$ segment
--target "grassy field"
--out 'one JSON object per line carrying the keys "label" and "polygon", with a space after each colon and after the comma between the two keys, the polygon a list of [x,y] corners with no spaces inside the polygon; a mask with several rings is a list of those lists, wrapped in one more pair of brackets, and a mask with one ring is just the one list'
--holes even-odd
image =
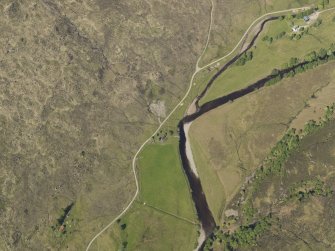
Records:
{"label": "grassy field", "polygon": [[[110,250],[111,244],[116,250],[120,248],[123,242],[127,242],[127,250],[189,250],[193,249],[197,239],[198,222],[194,206],[189,189],[186,177],[183,172],[178,152],[178,138],[174,137],[170,137],[165,143],[150,144],[145,147],[139,158],[138,165],[138,170],[140,182],[140,193],[132,209],[124,216],[119,224],[101,237],[95,245],[99,246],[100,250]],[[127,224],[125,230],[119,227],[123,224]]]}
{"label": "grassy field", "polygon": [[138,162],[139,170],[141,193],[140,192],[139,200],[156,207],[160,208],[169,212],[188,219],[192,221],[196,221],[195,211],[188,186],[187,178],[183,172],[179,156],[178,141],[178,137],[173,137],[168,140],[169,143],[148,145],[143,151]]}
{"label": "grassy field", "polygon": [[[231,50],[241,38],[245,31],[254,20],[263,14],[275,11],[288,9],[312,5],[317,6],[320,0],[269,0],[265,1],[261,0],[240,0],[237,8],[235,1],[215,1],[216,10],[214,13],[214,24],[209,46],[203,59],[201,62],[204,65],[215,59],[223,56]],[[330,0],[330,6],[334,5],[334,1]]]}
{"label": "grassy field", "polygon": [[[218,108],[202,116],[193,122],[190,131],[192,149],[206,195],[210,206],[217,220],[222,217],[222,212],[226,204],[223,202],[231,200],[239,188],[241,184],[254,168],[256,168],[267,154],[270,148],[274,145],[287,129],[294,118],[306,122],[310,118],[300,111],[308,108],[308,100],[315,99],[310,97],[321,88],[334,87],[334,63],[330,63],[290,79],[286,79],[274,86],[267,87],[234,102]],[[332,98],[330,94],[323,102],[331,102]]]}
{"label": "grassy field", "polygon": [[[274,68],[282,68],[284,64],[289,62],[290,58],[295,57],[303,59],[306,54],[314,50],[318,50],[321,48],[328,48],[335,40],[335,24],[332,20],[335,15],[335,11],[330,11],[320,15],[320,17],[323,21],[319,27],[309,27],[309,34],[304,34],[300,40],[290,40],[288,36],[292,33],[290,25],[290,21],[284,20],[273,21],[273,22],[267,24],[264,30],[258,39],[256,45],[252,50],[253,54],[253,59],[242,66],[234,66],[230,68],[223,74],[219,77],[208,92],[206,96],[202,99],[200,103],[204,103],[244,87],[271,73]],[[262,40],[265,36],[274,37],[281,32],[286,32],[286,35],[282,38],[274,41],[270,44],[267,42]]]}
{"label": "grassy field", "polygon": [[190,223],[171,216],[167,214],[137,202],[136,202],[124,218],[122,218],[120,222],[116,224],[106,233],[101,236],[97,242],[92,246],[92,250],[98,250],[102,251],[113,250],[149,250],[153,251],[158,250],[191,250],[194,248],[198,234],[196,225]]}

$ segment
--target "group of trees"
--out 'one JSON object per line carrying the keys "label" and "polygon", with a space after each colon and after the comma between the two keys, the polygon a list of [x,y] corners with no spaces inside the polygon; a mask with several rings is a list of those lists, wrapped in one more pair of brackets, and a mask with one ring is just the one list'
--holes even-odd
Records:
{"label": "group of trees", "polygon": [[327,6],[325,5],[329,5],[329,0],[319,0],[319,6],[322,10],[323,9]]}
{"label": "group of trees", "polygon": [[335,103],[334,103],[331,105],[326,107],[324,115],[322,119],[318,122],[314,121],[316,120],[311,120],[307,122],[305,126],[303,131],[304,135],[308,135],[319,129],[321,127],[322,127],[328,122],[334,118],[335,107]]}
{"label": "group of trees", "polygon": [[236,63],[237,66],[241,66],[246,64],[246,62],[251,61],[253,57],[253,52],[251,51],[246,51],[248,52],[244,52],[236,62]]}
{"label": "group of trees", "polygon": [[271,37],[267,35],[263,37],[262,40],[263,41],[268,42],[266,43],[271,44],[273,41],[273,37]]}
{"label": "group of trees", "polygon": [[283,31],[279,33],[276,36],[272,37],[267,35],[262,38],[262,41],[264,41],[268,43],[269,44],[271,44],[273,41],[278,40],[282,38],[287,34],[285,33],[287,32]]}
{"label": "group of trees", "polygon": [[284,163],[290,155],[294,149],[298,147],[300,140],[299,136],[297,135],[296,130],[292,129],[286,133],[283,137],[272,149],[269,155],[265,160],[260,168],[256,170],[255,179],[254,190],[257,190],[256,186],[267,176],[271,174],[278,174],[282,172],[282,167]]}
{"label": "group of trees", "polygon": [[[299,73],[305,72],[307,70],[314,68],[319,65],[326,63],[331,60],[335,60],[335,44],[333,44],[327,49],[321,48],[318,52],[314,51],[307,54],[304,58],[304,60],[300,60],[296,58],[291,58],[289,62],[283,66],[287,68],[283,70],[278,70],[276,69],[271,72],[272,78],[267,81],[266,86],[272,85],[278,82],[283,78],[292,77]],[[287,69],[292,68],[288,71]]]}
{"label": "group of trees", "polygon": [[295,15],[295,18],[299,18],[300,19],[306,16],[308,16],[312,14],[316,9],[317,11],[317,8],[310,8],[306,10],[300,12]]}
{"label": "group of trees", "polygon": [[168,138],[168,136],[173,136],[174,132],[174,131],[170,129],[171,130],[164,129],[163,131],[163,129],[159,131],[156,135],[152,136],[152,139],[155,143],[157,139],[159,142],[163,142],[167,140]]}
{"label": "group of trees", "polygon": [[299,182],[295,184],[289,189],[287,199],[298,199],[296,200],[302,201],[305,199],[309,198],[311,196],[321,196],[325,197],[330,195],[333,194],[333,190],[327,186],[324,182],[319,179],[315,179],[307,180]]}
{"label": "group of trees", "polygon": [[127,225],[123,220],[119,218],[118,220],[117,218],[117,222],[121,231],[121,237],[122,241],[121,246],[119,250],[121,251],[126,250],[126,249],[128,245],[127,237],[128,237],[127,233],[126,232]]}
{"label": "group of trees", "polygon": [[236,250],[236,249],[250,246],[254,246],[258,237],[270,228],[272,222],[271,215],[267,216],[252,224],[240,226],[237,230],[232,233],[224,233],[220,230],[215,232],[210,239],[207,240],[205,245],[204,250],[212,250],[212,245],[214,241],[219,241],[226,250]]}

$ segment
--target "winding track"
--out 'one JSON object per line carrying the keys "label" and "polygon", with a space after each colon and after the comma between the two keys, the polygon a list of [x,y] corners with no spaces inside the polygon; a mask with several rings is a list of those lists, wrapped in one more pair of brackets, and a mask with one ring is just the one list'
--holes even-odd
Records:
{"label": "winding track", "polygon": [[[296,11],[305,9],[311,6],[308,6],[278,11],[267,13],[254,20],[245,32],[242,37],[233,49],[228,54],[209,63],[204,66],[200,67],[199,64],[208,47],[211,31],[212,30],[214,6],[213,0],[209,0],[211,1],[211,6],[210,23],[207,36],[207,40],[205,46],[196,63],[195,71],[192,76],[189,85],[189,87],[183,98],[181,100],[158,127],[154,133],[140,146],[138,150],[135,154],[132,161],[132,169],[134,176],[136,187],[136,191],[133,197],[129,203],[123,211],[118,215],[107,225],[98,233],[92,238],[87,247],[85,251],[88,251],[95,240],[112,225],[116,222],[116,220],[126,213],[126,212],[131,206],[135,200],[139,192],[139,188],[138,179],[136,172],[136,161],[137,157],[144,147],[151,139],[162,127],[177,109],[180,105],[181,106],[189,94],[191,90],[193,81],[197,73],[222,60],[228,57],[233,54],[240,45],[254,25],[255,24],[262,19],[268,16],[282,13]],[[335,7],[319,12],[323,12],[335,9]]]}

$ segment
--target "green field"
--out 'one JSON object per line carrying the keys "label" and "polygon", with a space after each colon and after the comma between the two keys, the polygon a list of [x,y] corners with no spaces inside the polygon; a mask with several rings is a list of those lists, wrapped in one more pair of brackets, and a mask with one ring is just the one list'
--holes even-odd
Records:
{"label": "green field", "polygon": [[[164,143],[149,144],[143,149],[138,161],[138,172],[140,183],[140,193],[134,205],[114,228],[100,238],[95,245],[102,250],[108,250],[107,247],[114,246],[115,249],[120,248],[123,242],[127,242],[127,250],[192,250],[196,244],[197,237],[198,223],[196,213],[189,189],[188,185],[187,178],[183,172],[178,151],[178,137],[171,137]],[[126,224],[127,227],[123,230],[118,225]]]}
{"label": "green field", "polygon": [[[267,24],[264,30],[258,39],[255,47],[250,50],[253,52],[253,59],[242,66],[234,66],[230,68],[216,80],[204,98],[199,102],[202,104],[209,101],[249,85],[262,78],[270,74],[274,68],[281,69],[284,64],[289,62],[290,58],[295,57],[303,59],[306,54],[314,50],[317,51],[321,48],[328,48],[335,40],[335,24],[332,20],[335,15],[335,10],[321,14],[320,17],[323,21],[319,27],[309,27],[309,34],[304,34],[300,40],[291,40],[287,37],[292,33],[289,21],[285,20],[278,20]],[[274,37],[285,30],[286,34],[283,38],[274,41],[270,44],[262,39],[266,36]],[[293,22],[297,22],[295,19]]]}
{"label": "green field", "polygon": [[187,179],[183,172],[179,155],[178,142],[178,138],[173,137],[168,140],[168,143],[160,144],[151,144],[146,147],[139,158],[139,171],[141,192],[138,200],[185,218],[196,221],[195,211],[191,197]]}
{"label": "green field", "polygon": [[[214,13],[214,24],[208,49],[201,62],[202,66],[214,60],[223,56],[233,49],[244,33],[254,20],[264,14],[276,11],[290,9],[305,6],[317,6],[320,1],[318,0],[269,0],[265,1],[261,0],[239,0],[238,6],[236,5],[236,1],[223,1],[215,1],[216,10]],[[330,1],[330,5],[328,7],[333,5],[335,1]]]}
{"label": "green field", "polygon": [[126,216],[122,218],[120,222],[115,224],[108,232],[102,235],[96,243],[92,246],[92,250],[98,250],[102,251],[106,250],[135,250],[144,251],[148,250],[153,251],[160,250],[164,251],[175,250],[191,250],[195,247],[198,234],[196,225],[190,223],[171,216],[149,207],[138,202],[135,202],[131,209],[127,212]]}

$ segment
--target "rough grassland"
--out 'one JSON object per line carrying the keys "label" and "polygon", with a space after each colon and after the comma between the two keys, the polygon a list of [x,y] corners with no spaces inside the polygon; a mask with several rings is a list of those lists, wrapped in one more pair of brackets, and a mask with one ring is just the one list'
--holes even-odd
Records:
{"label": "rough grassland", "polygon": [[[225,204],[220,204],[224,197],[228,200],[232,198],[243,181],[267,154],[270,149],[281,137],[288,127],[290,123],[305,106],[305,102],[320,88],[333,82],[334,62],[289,79],[285,79],[276,85],[262,89],[255,93],[209,112],[192,123],[190,135],[195,158],[204,189],[210,206],[215,216],[219,219]],[[209,181],[206,177],[217,176]],[[305,121],[309,120],[305,116]],[[240,174],[238,178],[235,174]]]}
{"label": "rough grassland", "polygon": [[[185,90],[197,58],[205,43],[210,11],[209,1],[180,0],[162,1],[151,0],[147,1],[136,0],[124,1],[96,0],[65,1],[61,0],[2,0],[0,4],[0,48],[0,181],[0,197],[3,203],[0,220],[0,245],[12,250],[84,250],[90,239],[121,212],[135,192],[134,178],[131,169],[131,160],[137,149],[158,125],[158,117],[165,117],[164,112],[158,114],[156,109],[147,109],[160,102],[167,112],[179,101]],[[63,231],[57,219],[61,218],[63,210],[74,202],[69,216],[74,221]]]}
{"label": "rough grassland", "polygon": [[[272,199],[264,198],[264,192],[256,194],[252,201],[258,200],[261,206],[260,215],[267,214],[270,210],[274,213],[274,217],[278,217],[278,222],[271,227],[270,230],[265,232],[257,242],[258,246],[253,249],[256,250],[333,250],[335,233],[333,226],[334,222],[334,207],[335,197],[334,193],[324,196],[312,195],[301,200],[293,199],[278,204],[278,200],[289,193],[289,189],[294,185],[309,180],[319,180],[323,182],[328,189],[334,191],[335,171],[334,167],[335,159],[335,124],[333,120],[328,125],[302,140],[301,145],[297,151],[288,159],[284,167],[284,173],[281,177],[271,176],[265,180],[260,188],[261,191],[266,191],[272,185]],[[255,209],[259,209],[257,205],[254,205]]]}
{"label": "rough grassland", "polygon": [[[288,21],[284,20],[271,22],[267,24],[265,29],[257,40],[256,47],[252,49],[253,55],[252,61],[248,62],[243,66],[234,66],[230,68],[218,78],[201,102],[204,103],[211,100],[244,87],[268,75],[276,68],[282,68],[284,64],[289,62],[290,58],[295,57],[303,59],[306,54],[314,50],[317,51],[321,48],[328,48],[335,40],[335,23],[331,21],[335,15],[335,11],[330,11],[319,16],[323,21],[321,25],[316,28],[312,26],[309,30],[309,34],[305,34],[300,40],[291,40],[287,37],[292,33]],[[284,31],[287,33],[286,36],[269,44],[261,39],[266,36],[273,37]]]}

